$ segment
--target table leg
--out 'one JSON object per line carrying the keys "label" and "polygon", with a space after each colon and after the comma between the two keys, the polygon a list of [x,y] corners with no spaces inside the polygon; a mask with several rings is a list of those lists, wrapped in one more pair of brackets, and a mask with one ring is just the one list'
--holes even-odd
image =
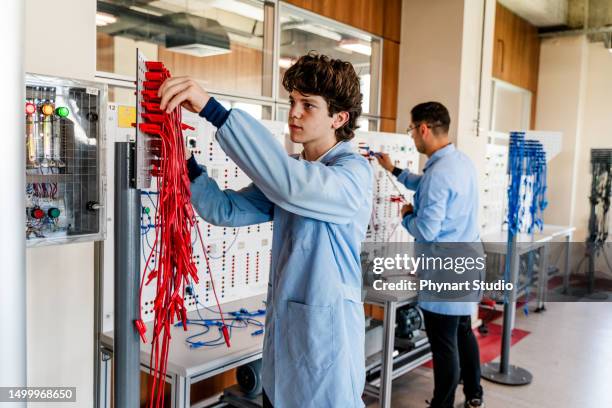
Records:
{"label": "table leg", "polygon": [[171,401],[171,408],[188,408],[190,405],[189,391],[188,386],[188,382],[185,377],[178,375],[174,375],[172,380],[171,387],[172,398]]}
{"label": "table leg", "polygon": [[538,267],[538,284],[537,305],[536,312],[540,312],[546,309],[545,305],[546,295],[548,288],[548,269],[549,243],[546,243],[541,249],[540,257],[540,261]]}
{"label": "table leg", "polygon": [[101,357],[100,374],[99,378],[101,383],[99,384],[100,390],[99,399],[98,403],[97,408],[111,408],[111,386],[112,382],[111,369],[112,364],[111,355],[103,350],[101,352]]}
{"label": "table leg", "polygon": [[389,301],[385,303],[384,310],[383,337],[383,356],[380,389],[380,408],[391,408],[392,383],[393,359],[395,330],[395,324],[396,306],[395,302]]}
{"label": "table leg", "polygon": [[571,246],[572,232],[569,232],[566,237],[566,247],[565,262],[565,266],[563,280],[563,294],[567,294],[569,289],[570,269]]}

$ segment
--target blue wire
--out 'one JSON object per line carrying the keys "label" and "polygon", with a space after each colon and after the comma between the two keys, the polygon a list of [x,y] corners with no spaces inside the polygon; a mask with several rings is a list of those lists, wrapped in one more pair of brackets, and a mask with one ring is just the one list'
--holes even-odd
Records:
{"label": "blue wire", "polygon": [[[191,348],[208,347],[217,347],[226,344],[222,334],[222,320],[220,317],[216,318],[204,319],[200,312],[200,306],[205,309],[218,315],[222,315],[218,311],[205,306],[200,301],[195,292],[195,287],[191,278],[190,280],[190,286],[193,292],[192,293],[196,303],[196,309],[199,319],[189,319],[186,324],[192,324],[204,327],[202,331],[188,337],[185,341],[189,344]],[[263,328],[264,324],[254,319],[253,316],[261,316],[265,315],[265,310],[261,309],[252,312],[242,307],[239,311],[225,312],[223,313],[228,329],[229,338],[231,339],[233,329],[245,329],[252,325],[259,328]],[[198,337],[208,333],[213,326],[218,327],[220,335],[216,339],[205,341],[193,341]],[[250,334],[257,335],[263,334],[263,330],[261,329]],[[174,325],[178,327],[182,326],[182,322],[179,322]]]}

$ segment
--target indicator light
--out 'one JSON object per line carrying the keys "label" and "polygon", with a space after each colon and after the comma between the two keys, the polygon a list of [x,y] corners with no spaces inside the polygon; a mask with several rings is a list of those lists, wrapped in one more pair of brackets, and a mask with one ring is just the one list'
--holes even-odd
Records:
{"label": "indicator light", "polygon": [[31,216],[36,219],[42,219],[44,216],[44,211],[41,209],[37,207],[31,210]]}
{"label": "indicator light", "polygon": [[28,115],[34,114],[36,110],[36,106],[32,103],[29,103],[29,102],[25,104],[25,108],[26,114],[30,114]]}
{"label": "indicator light", "polygon": [[41,106],[41,111],[44,115],[48,116],[53,114],[54,110],[52,105],[48,103],[46,103]]}
{"label": "indicator light", "polygon": [[64,118],[68,116],[69,114],[69,109],[66,107],[62,106],[57,108],[56,108],[55,112],[58,117]]}

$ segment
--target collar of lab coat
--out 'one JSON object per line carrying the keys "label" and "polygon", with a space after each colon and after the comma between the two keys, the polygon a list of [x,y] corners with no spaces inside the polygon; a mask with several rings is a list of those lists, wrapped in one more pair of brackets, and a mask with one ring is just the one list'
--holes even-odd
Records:
{"label": "collar of lab coat", "polygon": [[437,161],[443,157],[455,151],[455,146],[451,143],[449,143],[449,144],[438,150],[428,159],[424,167],[423,172],[425,172],[432,165]]}
{"label": "collar of lab coat", "polygon": [[[314,161],[315,162],[323,162],[324,158],[329,157],[327,158],[332,158],[330,157],[334,156],[329,154],[333,152],[338,149],[337,148],[345,143],[341,141],[339,141],[327,151]],[[299,160],[306,160],[304,156],[304,151],[302,151],[299,156]],[[339,149],[337,150],[342,150],[340,149]]]}

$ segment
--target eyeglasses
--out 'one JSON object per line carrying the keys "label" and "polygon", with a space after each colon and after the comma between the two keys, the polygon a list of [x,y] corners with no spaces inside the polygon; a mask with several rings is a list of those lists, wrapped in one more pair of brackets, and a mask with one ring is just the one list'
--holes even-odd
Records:
{"label": "eyeglasses", "polygon": [[[422,124],[424,123],[422,121],[421,123],[413,125],[406,130],[408,134],[410,134]],[[440,127],[443,125],[438,123],[438,124],[431,125],[433,124],[427,124],[427,128],[432,129],[439,127]]]}

